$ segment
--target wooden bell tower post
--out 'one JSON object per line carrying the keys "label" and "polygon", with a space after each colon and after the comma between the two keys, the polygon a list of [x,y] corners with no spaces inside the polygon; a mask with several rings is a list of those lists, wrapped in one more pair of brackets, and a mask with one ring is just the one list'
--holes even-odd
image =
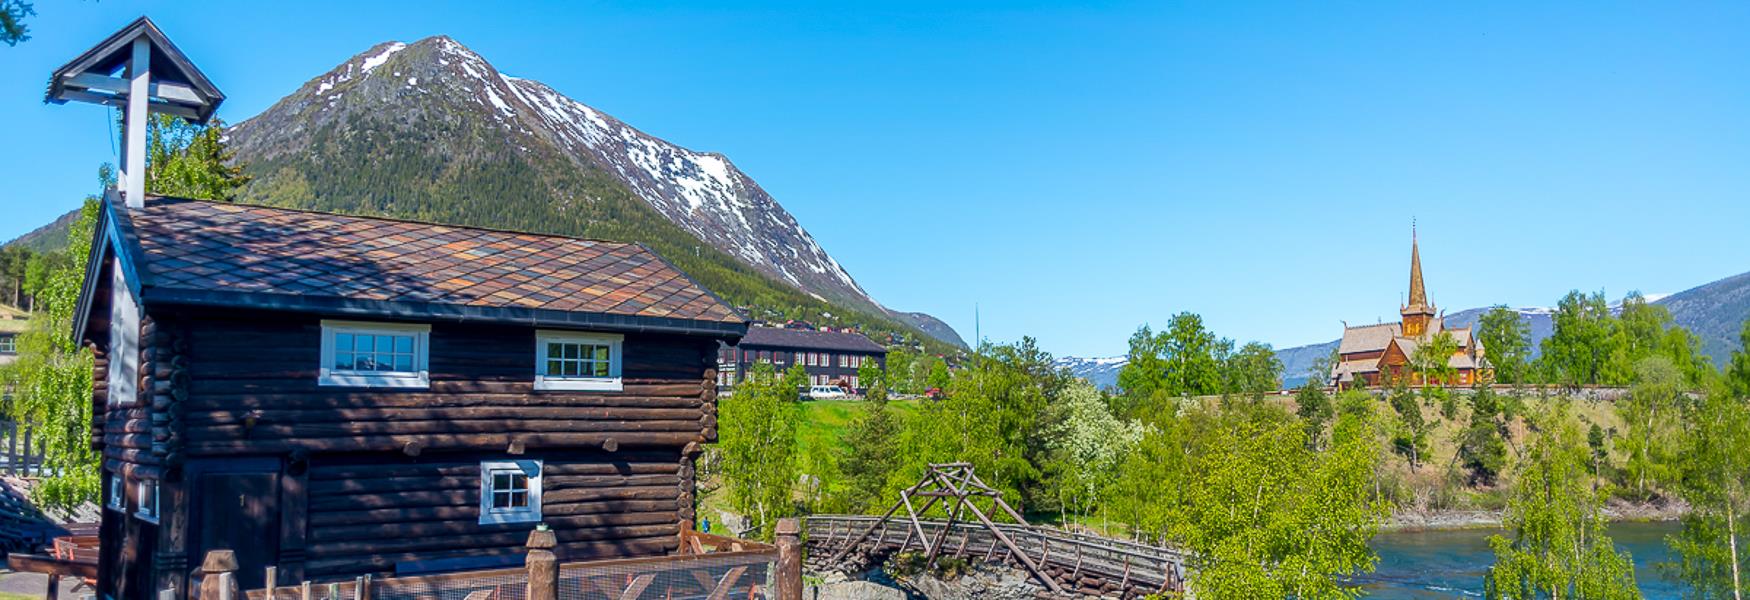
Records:
{"label": "wooden bell tower post", "polygon": [[124,139],[118,186],[122,199],[129,208],[143,207],[145,191],[146,150],[149,113],[173,114],[194,123],[207,123],[225,97],[162,32],[150,19],[142,16],[52,73],[45,101],[61,105],[69,101],[92,103],[122,108],[124,116]]}

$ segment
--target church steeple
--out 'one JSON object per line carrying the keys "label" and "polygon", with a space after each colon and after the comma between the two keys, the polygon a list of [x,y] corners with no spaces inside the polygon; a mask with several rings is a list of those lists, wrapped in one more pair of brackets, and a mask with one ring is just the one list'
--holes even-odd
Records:
{"label": "church steeple", "polygon": [[1407,303],[1400,311],[1402,318],[1401,328],[1403,336],[1420,337],[1426,333],[1429,321],[1436,313],[1434,308],[1428,301],[1420,264],[1418,243],[1414,224],[1412,230],[1412,248],[1409,295]]}
{"label": "church steeple", "polygon": [[1420,308],[1428,305],[1419,258],[1419,250],[1414,225],[1412,231],[1412,250],[1410,280],[1410,284],[1407,308]]}

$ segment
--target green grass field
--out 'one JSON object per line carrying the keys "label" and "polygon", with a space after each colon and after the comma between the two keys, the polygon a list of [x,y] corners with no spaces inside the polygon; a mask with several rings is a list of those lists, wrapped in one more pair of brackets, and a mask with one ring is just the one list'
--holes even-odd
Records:
{"label": "green grass field", "polygon": [[[797,462],[807,472],[807,466],[824,460],[843,445],[842,441],[853,422],[867,411],[868,402],[860,399],[808,400],[800,403],[800,422],[798,426],[798,449]],[[702,482],[701,490],[711,490],[700,495],[700,517],[710,517],[714,523],[719,520],[719,513],[728,509],[727,487],[723,486],[720,478],[712,477],[710,481]],[[888,405],[905,418],[914,414],[923,400],[910,400],[894,399]]]}
{"label": "green grass field", "polygon": [[[801,403],[801,423],[798,429],[799,458],[802,464],[809,464],[810,458],[820,453],[829,453],[840,447],[841,442],[852,422],[867,411],[868,403],[863,400],[814,400]],[[907,418],[917,410],[919,400],[893,400],[888,405]]]}

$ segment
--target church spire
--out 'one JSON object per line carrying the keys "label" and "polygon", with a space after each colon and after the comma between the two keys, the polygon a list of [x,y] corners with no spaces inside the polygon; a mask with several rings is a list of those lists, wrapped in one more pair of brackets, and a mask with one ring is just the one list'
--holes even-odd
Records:
{"label": "church spire", "polygon": [[1426,308],[1428,304],[1419,257],[1419,251],[1414,223],[1412,229],[1412,251],[1409,294],[1407,308]]}
{"label": "church spire", "polygon": [[1409,296],[1405,305],[1400,312],[1403,318],[1401,328],[1403,335],[1411,337],[1420,337],[1428,333],[1429,323],[1435,314],[1435,310],[1428,301],[1422,274],[1419,255],[1419,245],[1416,238],[1414,223],[1412,229],[1412,249]]}

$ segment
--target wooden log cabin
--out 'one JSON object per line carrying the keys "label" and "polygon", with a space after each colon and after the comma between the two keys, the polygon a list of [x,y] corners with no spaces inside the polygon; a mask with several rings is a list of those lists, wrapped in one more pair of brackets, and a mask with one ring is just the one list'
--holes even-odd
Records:
{"label": "wooden log cabin", "polygon": [[201,557],[214,548],[235,550],[242,587],[260,587],[265,566],[278,566],[282,581],[435,572],[520,564],[527,533],[540,522],[556,532],[561,561],[662,555],[675,551],[679,531],[694,519],[694,460],[701,444],[715,441],[716,349],[746,334],[747,322],[736,310],[642,245],[169,198],[148,198],[136,209],[116,202],[114,192],[102,207],[74,334],[94,352],[92,446],[101,451],[103,483],[99,593],[108,598],[146,598],[170,587],[185,596]]}

